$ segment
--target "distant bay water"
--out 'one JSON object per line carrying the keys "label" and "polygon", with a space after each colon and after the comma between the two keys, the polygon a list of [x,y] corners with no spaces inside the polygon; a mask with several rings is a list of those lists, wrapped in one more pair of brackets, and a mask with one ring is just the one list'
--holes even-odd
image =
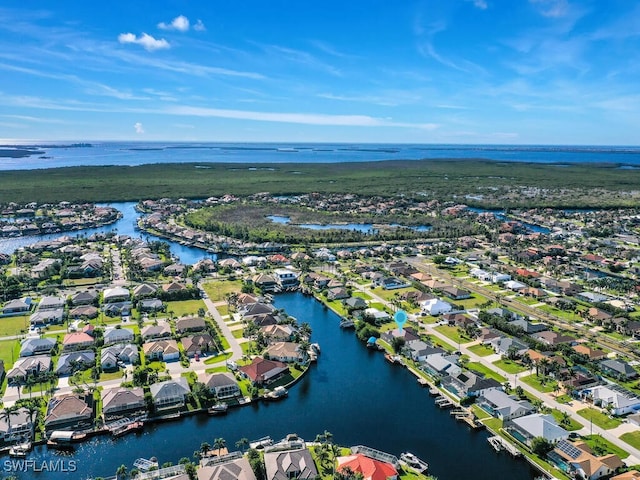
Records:
{"label": "distant bay water", "polygon": [[[640,168],[640,146],[524,146],[502,145],[388,144],[269,143],[205,143],[143,142],[96,142],[73,145],[67,141],[31,144],[38,147],[31,156],[15,158],[0,155],[0,170],[23,170],[78,166],[94,166],[111,165],[132,166],[159,163],[205,163],[212,162],[235,163],[308,163],[363,162],[390,160],[450,159],[483,159],[507,162],[527,162],[563,165],[578,163],[610,163],[619,164],[620,168],[633,169]],[[12,146],[0,146],[1,151]]]}

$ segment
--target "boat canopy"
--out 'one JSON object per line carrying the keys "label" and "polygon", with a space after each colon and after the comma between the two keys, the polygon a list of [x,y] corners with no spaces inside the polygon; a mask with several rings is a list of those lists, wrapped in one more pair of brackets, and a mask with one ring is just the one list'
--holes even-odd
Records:
{"label": "boat canopy", "polygon": [[64,442],[69,442],[72,440],[74,433],[73,431],[55,431],[50,434],[49,440],[53,441]]}

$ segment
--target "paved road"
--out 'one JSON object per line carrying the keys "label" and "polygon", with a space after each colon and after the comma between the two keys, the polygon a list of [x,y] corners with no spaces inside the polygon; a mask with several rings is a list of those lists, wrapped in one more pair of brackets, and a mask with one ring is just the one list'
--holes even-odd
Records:
{"label": "paved road", "polygon": [[[232,354],[230,360],[235,361],[242,358],[244,354],[238,340],[234,337],[232,332],[216,308],[213,302],[208,298],[202,298],[212,318],[215,320],[223,335],[227,340],[231,348]],[[202,285],[198,285],[202,290]]]}

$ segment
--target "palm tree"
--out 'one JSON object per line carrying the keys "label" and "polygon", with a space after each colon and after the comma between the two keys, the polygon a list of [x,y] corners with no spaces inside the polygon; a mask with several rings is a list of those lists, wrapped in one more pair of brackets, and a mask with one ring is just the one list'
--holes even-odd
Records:
{"label": "palm tree", "polygon": [[235,443],[236,447],[241,449],[242,453],[249,445],[249,440],[245,437],[242,438]]}
{"label": "palm tree", "polygon": [[128,476],[128,470],[126,466],[127,465],[122,464],[116,471],[116,476],[118,480],[121,479],[126,479]]}
{"label": "palm tree", "polygon": [[206,456],[207,452],[209,452],[211,449],[211,445],[207,442],[203,442],[202,444],[201,442],[200,451],[202,457]]}
{"label": "palm tree", "polygon": [[18,406],[14,404],[13,406],[9,407],[5,407],[5,409],[1,411],[0,412],[0,418],[4,419],[7,423],[7,432],[10,437],[11,433],[11,417],[17,415],[17,411],[19,408]]}
{"label": "palm tree", "polygon": [[214,441],[213,447],[217,449],[218,451],[218,457],[220,457],[220,453],[222,449],[226,447],[226,441],[224,438],[220,437],[221,438],[216,438]]}

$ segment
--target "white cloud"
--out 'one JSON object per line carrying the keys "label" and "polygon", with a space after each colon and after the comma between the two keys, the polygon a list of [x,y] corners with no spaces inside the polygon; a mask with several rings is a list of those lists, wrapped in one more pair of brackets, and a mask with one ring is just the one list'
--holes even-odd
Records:
{"label": "white cloud", "polygon": [[145,132],[142,123],[138,122],[134,124],[134,127],[136,134],[144,134]]}
{"label": "white cloud", "polygon": [[161,49],[166,49],[170,48],[170,44],[164,38],[160,39],[157,39],[150,35],[144,33],[139,37],[132,33],[123,33],[118,36],[118,41],[123,44],[136,44],[140,45],[148,51],[153,51]]}
{"label": "white cloud", "polygon": [[472,2],[476,8],[478,8],[482,10],[486,10],[488,7],[486,0],[467,0],[468,2]]}
{"label": "white cloud", "polygon": [[199,32],[206,31],[206,28],[202,21],[199,18],[196,23],[193,27],[194,30]]}
{"label": "white cloud", "polygon": [[570,9],[567,0],[529,0],[534,5],[539,6],[539,10],[540,14],[546,17],[556,18],[563,17],[569,13]]}
{"label": "white cloud", "polygon": [[179,31],[184,32],[188,31],[190,27],[190,23],[187,17],[183,16],[184,15],[179,15],[172,20],[170,24],[164,23],[166,22],[161,22],[157,25],[159,29],[166,30],[175,30]]}

